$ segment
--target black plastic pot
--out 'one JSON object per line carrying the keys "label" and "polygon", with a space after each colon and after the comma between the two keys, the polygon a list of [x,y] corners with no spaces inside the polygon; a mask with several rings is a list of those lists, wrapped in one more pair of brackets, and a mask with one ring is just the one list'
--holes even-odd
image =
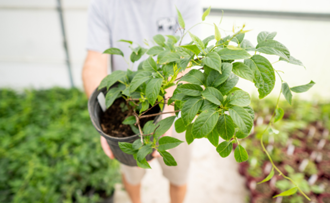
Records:
{"label": "black plastic pot", "polygon": [[[103,112],[101,108],[97,99],[97,97],[101,91],[105,96],[107,92],[105,87],[104,88],[100,90],[96,89],[91,96],[88,101],[88,109],[91,120],[98,133],[106,139],[112,151],[114,156],[117,160],[123,164],[130,166],[137,166],[136,160],[133,157],[133,155],[125,154],[127,153],[122,152],[118,145],[118,142],[126,142],[133,143],[136,139],[140,139],[139,135],[138,134],[126,137],[115,137],[107,134],[102,131],[101,125],[100,120],[101,122],[101,115]],[[146,158],[148,162],[149,161],[153,158],[150,153]],[[158,122],[159,119],[160,121],[160,116],[158,116],[154,119],[155,121],[153,122]],[[159,108],[159,112],[160,112],[160,108],[158,107]],[[117,115],[112,115],[115,116]]]}
{"label": "black plastic pot", "polygon": [[114,191],[116,190],[113,190],[110,196],[102,200],[100,203],[114,203]]}

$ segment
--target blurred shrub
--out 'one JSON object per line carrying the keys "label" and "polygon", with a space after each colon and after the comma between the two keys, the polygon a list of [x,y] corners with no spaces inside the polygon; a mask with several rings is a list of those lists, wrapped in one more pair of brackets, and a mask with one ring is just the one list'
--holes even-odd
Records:
{"label": "blurred shrub", "polygon": [[0,89],[0,202],[30,203],[89,202],[97,202],[99,198],[107,196],[112,192],[114,184],[119,181],[118,162],[110,160],[105,156],[101,148],[98,134],[91,124],[87,108],[87,99],[83,93],[75,88],[70,90],[57,88],[46,90],[30,90],[20,94],[12,90],[6,89]]}

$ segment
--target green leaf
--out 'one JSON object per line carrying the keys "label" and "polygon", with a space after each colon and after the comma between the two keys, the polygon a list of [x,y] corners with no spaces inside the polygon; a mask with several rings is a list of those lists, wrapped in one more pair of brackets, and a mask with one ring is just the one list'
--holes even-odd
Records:
{"label": "green leaf", "polygon": [[214,110],[219,110],[219,106],[215,105],[217,104],[212,103],[207,100],[205,100],[204,99],[203,104],[200,110],[202,112],[206,110],[211,110],[209,109]]}
{"label": "green leaf", "polygon": [[312,87],[314,86],[315,82],[311,80],[309,84],[297,86],[290,88],[291,90],[292,91],[296,93],[302,93],[307,91]]}
{"label": "green leaf", "polygon": [[166,35],[168,37],[168,41],[170,41],[174,44],[177,43],[180,38],[180,36]]}
{"label": "green leaf", "polygon": [[157,59],[159,64],[164,64],[172,62],[179,61],[180,59],[180,55],[177,53],[170,52],[166,51],[165,51],[160,54],[159,54]]}
{"label": "green leaf", "polygon": [[233,106],[229,108],[229,111],[230,115],[234,122],[239,128],[242,132],[246,133],[250,133],[251,130],[253,125],[253,121],[251,117],[247,111],[242,107],[237,106]]}
{"label": "green leaf", "polygon": [[209,110],[202,112],[197,118],[195,122],[193,123],[192,134],[193,134],[195,138],[200,138],[204,137],[210,133],[214,128],[217,123],[217,121],[219,117],[219,113],[215,111]]}
{"label": "green leaf", "polygon": [[299,60],[295,58],[290,55],[289,60],[286,59],[282,57],[279,58],[280,61],[285,61],[292,64],[302,66],[304,67],[303,63]]}
{"label": "green leaf", "polygon": [[245,133],[240,130],[237,132],[236,132],[235,136],[239,139],[243,139],[249,136],[249,133]]}
{"label": "green leaf", "polygon": [[275,198],[279,196],[289,196],[295,194],[297,191],[297,187],[293,187],[295,188],[292,188],[277,195],[272,198]]}
{"label": "green leaf", "polygon": [[231,73],[231,74],[226,81],[226,82],[219,86],[218,88],[222,94],[223,95],[225,95],[231,91],[229,90],[231,90],[235,87],[238,82],[239,79],[235,74]]}
{"label": "green leaf", "polygon": [[290,89],[287,83],[283,82],[285,83],[282,83],[282,94],[283,94],[285,98],[291,106],[292,102],[292,94]]}
{"label": "green leaf", "polygon": [[181,28],[185,29],[185,23],[183,18],[180,12],[176,6],[176,9],[178,17],[178,21]]}
{"label": "green leaf", "polygon": [[173,123],[176,116],[170,116],[172,117],[168,117],[158,122],[156,126],[157,126],[157,128],[155,132],[154,137],[157,138],[163,135],[169,130]]}
{"label": "green leaf", "polygon": [[182,93],[183,94],[190,96],[201,96],[203,90],[199,85],[191,84],[185,84],[181,85],[177,87]]}
{"label": "green leaf", "polygon": [[177,163],[173,157],[169,152],[165,151],[158,151],[163,158],[164,163],[169,166],[177,166]]}
{"label": "green leaf", "polygon": [[144,61],[143,66],[142,66],[144,70],[149,71],[153,71],[151,72],[157,71],[157,65],[153,58],[151,56],[146,60]]}
{"label": "green leaf", "polygon": [[223,114],[219,117],[217,124],[217,127],[216,127],[219,134],[224,140],[230,140],[233,136],[235,132],[235,125],[232,119],[229,115]]}
{"label": "green leaf", "polygon": [[202,62],[209,67],[220,72],[221,74],[221,59],[219,55],[215,52],[211,52],[209,53],[205,56],[206,57],[202,59]]}
{"label": "green leaf", "polygon": [[241,44],[244,39],[245,35],[245,33],[241,33],[237,35],[233,38],[233,40],[231,41],[238,43],[236,44]]}
{"label": "green leaf", "polygon": [[147,52],[148,55],[153,55],[151,56],[158,55],[160,53],[164,51],[164,49],[162,47],[158,46],[153,46],[155,47],[151,47]]}
{"label": "green leaf", "polygon": [[120,55],[124,57],[124,55],[122,51],[120,49],[116,48],[110,48],[106,50],[102,53],[106,54],[119,55]]}
{"label": "green leaf", "polygon": [[251,71],[250,67],[241,62],[235,62],[234,64],[233,62],[233,67],[232,71],[238,76],[242,78],[246,79],[252,82],[254,81],[254,74],[252,70]]}
{"label": "green leaf", "polygon": [[133,63],[139,60],[142,56],[143,55],[144,55],[147,50],[148,49],[142,48],[140,48],[137,54],[133,52],[131,53],[130,58],[130,59]]}
{"label": "green leaf", "polygon": [[189,34],[191,38],[195,44],[201,51],[205,49],[204,43],[196,36],[192,34],[189,32]]}
{"label": "green leaf", "polygon": [[246,92],[242,90],[237,90],[232,92],[228,95],[228,96],[226,100],[227,101],[232,105],[244,107],[244,106],[248,106],[251,102],[250,95]]}
{"label": "green leaf", "polygon": [[234,153],[235,160],[240,163],[245,161],[248,160],[248,155],[245,149],[240,145],[238,145],[235,150]]}
{"label": "green leaf", "polygon": [[139,149],[139,151],[137,153],[137,160],[141,162],[148,154],[152,153],[153,150],[152,149],[151,145],[144,145],[144,147],[143,145],[141,149]]}
{"label": "green leaf", "polygon": [[247,51],[243,49],[239,50],[234,50],[226,48],[224,48],[217,52],[220,56],[222,60],[229,60],[246,59],[251,57],[251,56]]}
{"label": "green leaf", "polygon": [[256,47],[259,52],[271,55],[276,55],[281,57],[287,60],[289,60],[290,54],[289,50],[282,44],[280,42],[273,40],[267,40],[257,44],[259,45],[256,46]]}
{"label": "green leaf", "polygon": [[188,144],[189,145],[193,142],[194,138],[193,134],[192,133],[192,124],[191,124],[187,126],[187,129],[185,135],[186,141]]}
{"label": "green leaf", "polygon": [[141,103],[141,107],[140,112],[141,113],[145,111],[149,108],[149,104],[148,101],[145,101]]}
{"label": "green leaf", "polygon": [[190,61],[192,58],[182,58],[184,59],[180,59],[178,64],[178,68],[182,69],[179,71],[184,71],[188,65]]}
{"label": "green leaf", "polygon": [[119,80],[123,79],[126,75],[126,71],[125,71],[118,70],[114,71],[110,74],[105,77],[101,82],[98,88],[99,89],[103,89],[101,88],[107,87],[107,89],[108,89]]}
{"label": "green leaf", "polygon": [[155,35],[153,38],[154,40],[159,46],[164,47],[165,45],[165,37],[163,35],[159,34]]}
{"label": "green leaf", "polygon": [[175,129],[177,133],[181,133],[185,131],[186,129],[186,124],[185,126],[184,122],[182,118],[180,118],[176,120],[175,123]]}
{"label": "green leaf", "polygon": [[240,47],[248,51],[255,51],[255,48],[251,42],[245,39],[241,42]]}
{"label": "green leaf", "polygon": [[233,148],[233,146],[232,142],[228,141],[224,141],[220,143],[216,149],[216,150],[220,155],[220,156],[224,158],[228,156],[229,156],[229,155],[231,152]]}
{"label": "green leaf", "polygon": [[199,55],[200,51],[201,52],[199,48],[195,45],[183,45],[179,47],[182,47],[191,51],[196,55]]}
{"label": "green leaf", "polygon": [[206,83],[207,86],[217,87],[226,81],[231,74],[232,70],[232,64],[230,63],[222,63],[222,74],[221,74],[217,71],[213,70],[211,71],[207,78]]}
{"label": "green leaf", "polygon": [[130,116],[126,118],[122,123],[126,125],[132,125],[136,123],[136,119],[135,116]]}
{"label": "green leaf", "polygon": [[132,148],[135,150],[139,150],[143,145],[143,144],[140,139],[136,139],[132,144]]}
{"label": "green leaf", "polygon": [[146,135],[153,133],[156,127],[153,120],[149,121],[143,126],[143,133]]}
{"label": "green leaf", "polygon": [[190,124],[198,112],[203,103],[203,99],[200,97],[196,97],[198,98],[192,98],[186,101],[183,105],[181,114],[182,116],[182,118],[185,124],[186,125]]}
{"label": "green leaf", "polygon": [[261,99],[268,95],[273,89],[275,85],[275,72],[270,62],[264,57],[260,55],[255,55],[248,59],[244,60],[244,64],[248,66],[253,71],[254,75],[254,81],[255,85],[258,89],[259,94],[259,98]]}
{"label": "green leaf", "polygon": [[220,91],[213,87],[206,87],[204,91],[202,92],[202,96],[209,101],[219,106],[220,106],[223,101],[223,96]]}
{"label": "green leaf", "polygon": [[132,147],[132,143],[122,142],[118,142],[118,144],[120,148],[123,152],[127,154],[131,154],[131,155],[136,153],[138,151]]}
{"label": "green leaf", "polygon": [[130,47],[132,51],[133,52],[137,55],[139,51],[141,48],[141,46],[138,46],[134,48],[132,47]]}
{"label": "green leaf", "polygon": [[252,119],[253,121],[255,116],[254,111],[251,106],[247,106],[243,107],[249,114]]}
{"label": "green leaf", "polygon": [[121,42],[125,42],[128,43],[132,45],[134,43],[131,41],[122,39],[117,41]]}
{"label": "green leaf", "polygon": [[151,72],[147,71],[139,71],[134,77],[130,85],[130,93],[134,92],[137,88],[145,82],[151,79]]}
{"label": "green leaf", "polygon": [[277,33],[275,32],[270,33],[265,31],[261,32],[260,32],[257,37],[258,44],[259,43],[260,43],[267,40],[273,40]]}
{"label": "green leaf", "polygon": [[221,37],[220,31],[219,30],[216,24],[214,22],[215,35],[214,35],[217,42],[220,41]]}
{"label": "green leaf", "polygon": [[218,146],[219,142],[219,135],[216,129],[217,128],[214,128],[211,133],[208,134],[207,137],[211,144],[215,146],[216,147]]}
{"label": "green leaf", "polygon": [[146,87],[146,97],[151,105],[154,105],[156,101],[158,95],[160,91],[163,80],[162,78],[152,78],[148,83]]}
{"label": "green leaf", "polygon": [[184,142],[173,137],[167,136],[165,136],[159,139],[159,144],[158,149],[159,151],[163,151],[174,148],[181,144],[182,143]]}
{"label": "green leaf", "polygon": [[134,154],[133,156],[137,163],[138,167],[146,169],[151,169],[150,165],[149,164],[146,160],[145,157],[143,160],[139,161],[137,159],[137,154]]}
{"label": "green leaf", "polygon": [[206,9],[202,16],[202,20],[203,22],[208,15],[209,15],[211,9],[211,5],[207,10]]}
{"label": "green leaf", "polygon": [[274,123],[282,119],[284,115],[284,110],[281,108],[277,108],[275,111]]}
{"label": "green leaf", "polygon": [[132,128],[133,133],[136,133],[134,134],[140,135],[139,129],[135,126],[134,125],[130,125],[131,130]]}
{"label": "green leaf", "polygon": [[113,87],[115,88],[112,88],[107,92],[105,100],[106,100],[106,108],[109,108],[117,98],[119,95],[121,91],[122,90],[118,87]]}
{"label": "green leaf", "polygon": [[258,184],[266,182],[270,180],[274,175],[274,168],[272,168],[272,169],[268,176],[263,180],[259,182],[258,183]]}
{"label": "green leaf", "polygon": [[179,81],[184,81],[194,84],[199,85],[203,85],[205,80],[205,78],[204,74],[200,71],[195,69],[191,69],[188,73],[183,76]]}
{"label": "green leaf", "polygon": [[216,38],[214,37],[216,36],[212,35],[208,37],[203,40],[204,46],[205,47],[207,47],[208,43]]}

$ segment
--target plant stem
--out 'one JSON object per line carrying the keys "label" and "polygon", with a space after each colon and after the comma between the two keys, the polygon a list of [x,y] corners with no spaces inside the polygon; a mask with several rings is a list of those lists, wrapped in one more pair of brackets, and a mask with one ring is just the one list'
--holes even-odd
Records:
{"label": "plant stem", "polygon": [[278,169],[278,168],[274,163],[270,155],[264,146],[263,141],[263,136],[269,128],[271,126],[272,120],[273,119],[275,115],[275,111],[278,107],[280,98],[282,91],[283,90],[281,90],[277,100],[276,107],[268,124],[266,128],[261,135],[260,142],[261,145],[264,152],[265,152],[273,167],[279,174],[280,175],[282,175],[282,177],[288,180],[296,186],[299,191],[306,199],[310,201],[310,199],[299,187],[292,179],[284,175],[282,171]]}
{"label": "plant stem", "polygon": [[140,119],[143,118],[155,116],[163,114],[175,113],[181,111],[179,110],[175,110],[177,111],[163,112],[153,114],[145,115],[139,117]]}
{"label": "plant stem", "polygon": [[140,134],[141,142],[143,145],[143,134],[140,124],[140,120],[138,116],[134,111],[133,114],[134,115],[136,119],[136,123],[137,123]]}

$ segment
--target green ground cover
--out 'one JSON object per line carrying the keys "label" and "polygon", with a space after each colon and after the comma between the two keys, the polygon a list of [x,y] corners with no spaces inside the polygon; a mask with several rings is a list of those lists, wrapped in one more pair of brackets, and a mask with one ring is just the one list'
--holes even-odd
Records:
{"label": "green ground cover", "polygon": [[91,124],[87,108],[87,98],[80,90],[72,89],[53,88],[48,90],[28,90],[23,93],[19,93],[8,89],[0,89],[0,202],[30,203],[87,202],[98,202],[101,197],[109,195],[112,191],[114,183],[119,182],[118,162],[109,160],[103,152],[101,148],[98,134]]}

